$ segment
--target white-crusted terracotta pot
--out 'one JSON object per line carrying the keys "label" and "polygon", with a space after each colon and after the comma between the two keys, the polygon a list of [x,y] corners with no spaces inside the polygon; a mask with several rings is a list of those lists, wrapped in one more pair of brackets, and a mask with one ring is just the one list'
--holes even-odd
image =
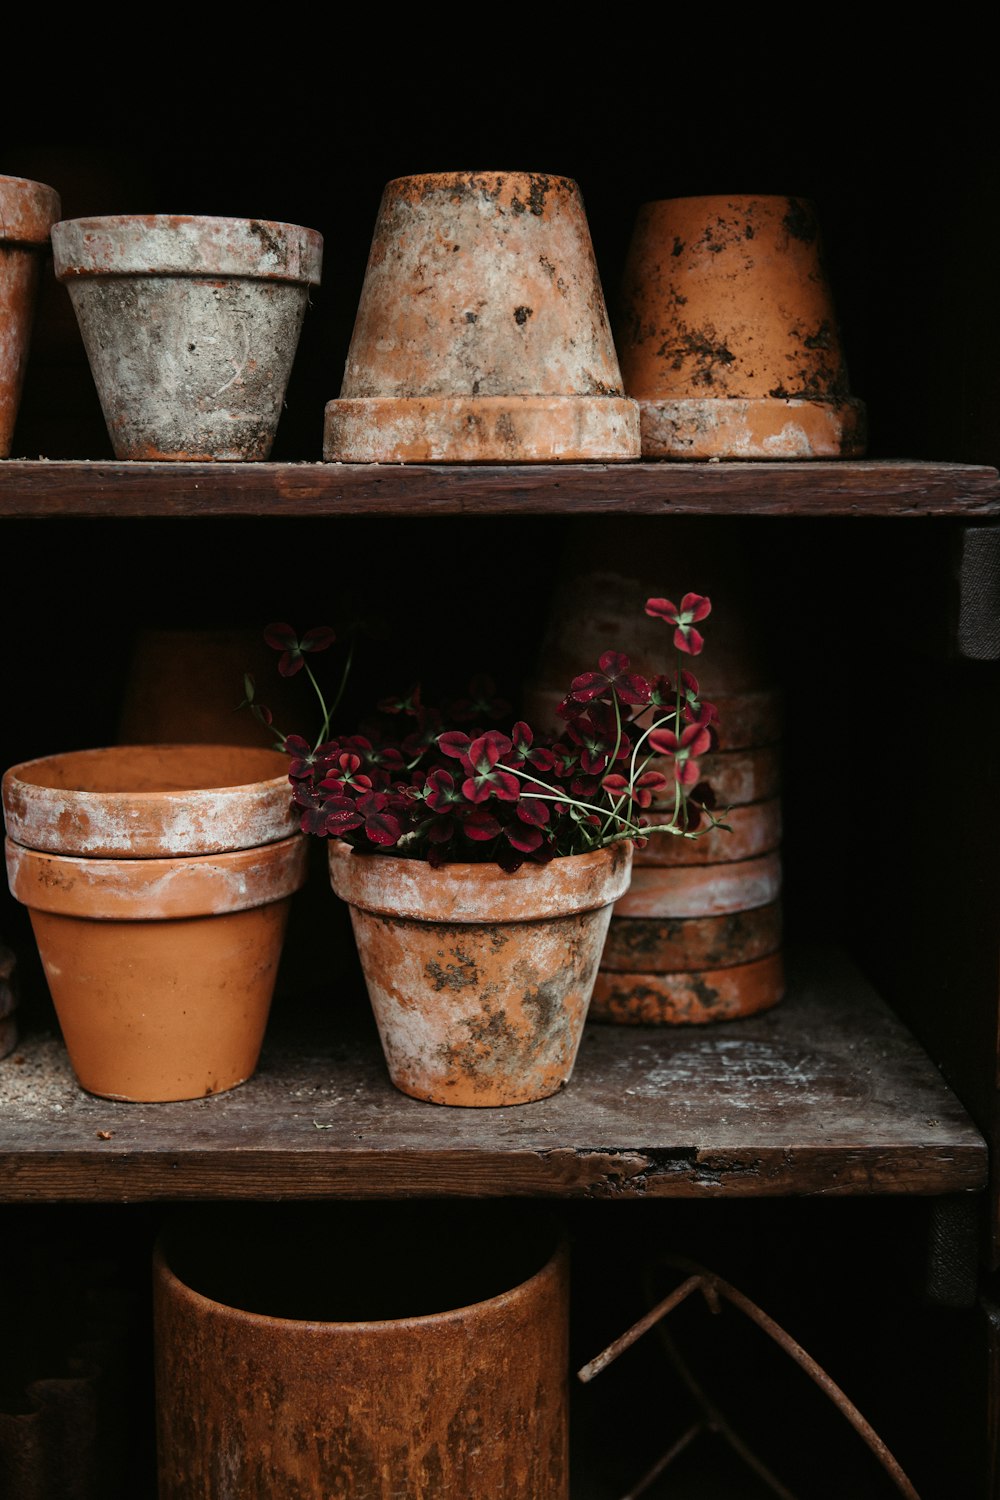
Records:
{"label": "white-crusted terracotta pot", "polygon": [[637,407],[625,395],[581,196],[577,184],[563,177],[523,172],[449,172],[408,177],[389,182],[383,194],[340,395],[326,410],[324,458],[352,462],[545,462],[563,460],[625,460],[639,457]]}
{"label": "white-crusted terracotta pot", "polygon": [[271,450],[310,292],[320,281],[322,237],[312,229],[262,220],[156,214],[68,220],[54,226],[52,239],[56,276],[69,288],[116,457],[128,460],[266,460]]}

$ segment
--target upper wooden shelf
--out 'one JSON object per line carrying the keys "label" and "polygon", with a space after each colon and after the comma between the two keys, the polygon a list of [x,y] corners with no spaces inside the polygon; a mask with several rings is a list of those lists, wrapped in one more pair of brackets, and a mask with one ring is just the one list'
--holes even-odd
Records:
{"label": "upper wooden shelf", "polygon": [[30,1036],[0,1064],[0,1201],[129,1201],[178,1199],[379,1198],[451,1196],[541,1196],[553,1198],[682,1198],[700,1200],[788,1195],[950,1194],[983,1190],[987,1173],[987,1145],[914,1039],[848,962],[836,952],[819,951],[791,963],[789,994],[778,1007],[758,1017],[702,1028],[588,1027],[571,1085],[550,1100],[506,1109],[455,1109],[411,1101],[390,1085],[369,1011],[332,1003],[326,995],[290,1028],[278,1004],[257,1076],[229,1093],[187,1103],[152,1105],[114,1103],[86,1095],[76,1085],[58,1037]]}
{"label": "upper wooden shelf", "polygon": [[659,463],[481,466],[415,465],[133,463],[8,460],[0,464],[0,517],[23,519],[38,517],[134,517],[242,516],[539,515],[621,513],[654,515],[947,516],[973,519],[1000,516],[1000,477],[993,467],[912,461],[781,463]]}

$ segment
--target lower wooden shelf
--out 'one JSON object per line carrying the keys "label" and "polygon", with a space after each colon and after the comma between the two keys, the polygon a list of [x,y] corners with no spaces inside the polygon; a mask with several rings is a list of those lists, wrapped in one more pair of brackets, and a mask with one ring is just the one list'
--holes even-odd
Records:
{"label": "lower wooden shelf", "polygon": [[787,999],[765,1015],[706,1028],[662,1029],[589,1025],[570,1087],[547,1101],[504,1109],[456,1109],[423,1104],[399,1094],[388,1081],[374,1027],[366,1014],[345,1033],[332,1000],[325,996],[312,1025],[291,1027],[278,1004],[257,1076],[229,1093],[186,1103],[147,1105],[116,1103],[89,1096],[77,1088],[59,1037],[30,1034],[0,1066],[0,1202],[118,1202],[190,1199],[373,1198],[496,1196],[713,1199],[789,1195],[938,1195],[982,1191],[987,1181],[987,1144],[910,1034],[843,954],[823,951],[792,955]]}

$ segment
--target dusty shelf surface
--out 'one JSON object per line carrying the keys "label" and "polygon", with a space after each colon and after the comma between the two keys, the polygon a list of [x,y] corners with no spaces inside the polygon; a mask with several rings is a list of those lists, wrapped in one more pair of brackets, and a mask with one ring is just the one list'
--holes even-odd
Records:
{"label": "dusty shelf surface", "polygon": [[921,1048],[869,985],[840,953],[821,951],[795,958],[786,1001],[762,1016],[705,1028],[588,1027],[573,1078],[562,1094],[535,1104],[504,1109],[458,1109],[424,1104],[401,1095],[388,1081],[374,1025],[355,1025],[347,1036],[327,1019],[313,1028],[272,1025],[257,1076],[229,1093],[191,1102],[151,1105],[109,1102],[77,1088],[59,1037],[29,1034],[0,1065],[0,1201],[138,1201],[183,1199],[388,1198],[423,1196],[670,1197],[693,1199],[784,1195],[945,1194],[980,1191],[986,1184],[987,1145]]}
{"label": "dusty shelf surface", "polygon": [[903,460],[774,463],[744,462],[508,465],[351,465],[332,463],[141,463],[44,460],[9,460],[0,465],[0,518],[97,517],[483,515],[632,514],[675,515],[949,516],[986,519],[1000,515],[1000,481],[995,467]]}

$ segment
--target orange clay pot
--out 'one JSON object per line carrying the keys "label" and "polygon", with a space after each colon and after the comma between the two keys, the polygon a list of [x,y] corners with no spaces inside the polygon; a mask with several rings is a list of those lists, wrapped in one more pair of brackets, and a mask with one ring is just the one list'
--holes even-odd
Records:
{"label": "orange clay pot", "polygon": [[[747,860],[780,847],[782,828],[781,799],[776,797],[767,801],[730,807],[724,818],[729,829],[707,829],[694,839],[671,834],[650,833],[647,844],[635,852],[635,866],[664,866],[689,867]],[[650,828],[670,822],[671,812],[651,810],[645,814]]]}
{"label": "orange clay pot", "polygon": [[403,1500],[568,1500],[568,1432],[569,1282],[567,1249],[553,1229],[511,1205],[391,1204],[335,1204],[216,1210],[209,1204],[169,1227],[155,1251],[153,1272],[159,1500],[219,1500],[222,1495],[288,1500]]}
{"label": "orange clay pot", "polygon": [[340,841],[330,843],[331,885],[349,904],[359,954],[392,1082],[404,1093],[430,1102],[469,1106],[493,1106],[526,1103],[555,1093],[569,1081],[582,1034],[613,903],[628,889],[632,846],[622,842],[588,854],[558,858],[543,866],[527,864],[511,875],[492,864],[456,864],[434,869],[425,862],[392,856],[356,854]]}
{"label": "orange clay pot", "polygon": [[48,250],[51,226],[60,216],[60,199],[51,187],[16,177],[0,176],[0,459],[9,456],[26,369],[41,261]]}
{"label": "orange clay pot", "polygon": [[637,459],[640,454],[637,405],[626,398],[578,185],[563,177],[521,172],[451,172],[401,178],[386,185],[380,207],[340,395],[326,409],[324,458],[350,462],[534,462]]}
{"label": "orange clay pot", "polygon": [[666,1025],[703,1024],[746,1017],[776,1005],[785,994],[783,955],[778,951],[757,960],[718,969],[664,973],[614,973],[601,969],[595,986],[592,1014],[594,1020],[628,1024]]}
{"label": "orange clay pot", "polygon": [[[619,976],[635,974],[689,972],[730,967],[764,957],[780,949],[782,934],[782,907],[779,900],[764,906],[715,916],[636,918],[613,916],[602,956],[602,969]],[[596,1000],[592,1004],[591,1019],[595,1017]]]}
{"label": "orange clay pot", "polygon": [[7,871],[12,894],[29,908],[35,939],[73,1069],[82,1088],[111,1099],[151,1102],[195,1098],[234,1088],[254,1073],[264,1035],[291,896],[306,879],[307,838],[302,834],[258,848],[178,859],[88,859],[43,853],[6,841]]}
{"label": "orange clay pot", "polygon": [[688,459],[811,459],[861,456],[865,447],[864,405],[851,397],[813,206],[803,199],[782,196],[724,195],[655,201],[644,205],[638,213],[623,279],[618,342],[626,391],[639,400],[643,456]]}
{"label": "orange clay pot", "polygon": [[304,883],[308,840],[296,830],[284,756],[273,750],[220,745],[113,746],[46,757],[13,766],[3,778],[8,878],[13,895],[29,907],[35,937],[72,1064],[84,1089],[111,1098],[150,1101],[198,1097],[233,1087],[254,1072],[264,1033],[292,893]]}
{"label": "orange clay pot", "polygon": [[102,858],[144,858],[201,855],[248,848],[287,838],[298,830],[287,777],[287,756],[267,748],[220,745],[145,745],[108,747],[49,756],[14,766],[3,776],[2,793],[7,832],[14,841],[29,848],[55,853]]}

